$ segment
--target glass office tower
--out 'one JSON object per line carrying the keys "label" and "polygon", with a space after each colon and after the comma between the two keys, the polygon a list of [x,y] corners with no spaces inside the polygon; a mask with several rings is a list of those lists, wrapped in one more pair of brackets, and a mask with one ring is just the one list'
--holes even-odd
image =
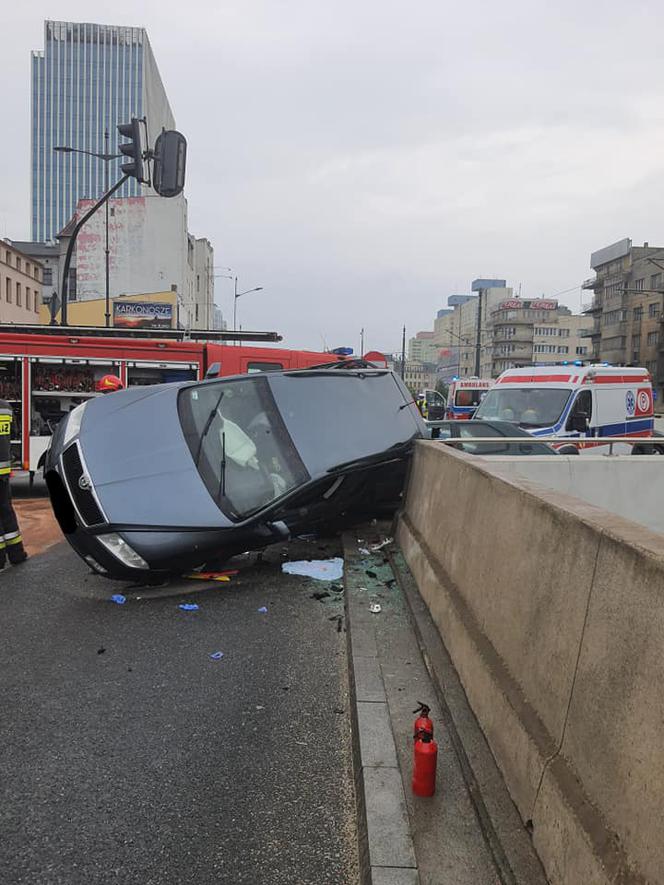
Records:
{"label": "glass office tower", "polygon": [[[175,123],[146,32],[143,28],[51,21],[45,21],[44,50],[32,52],[31,212],[33,241],[50,240],[67,224],[80,198],[98,198],[104,191],[104,161],[83,154],[54,152],[53,147],[65,146],[98,153],[106,152],[104,133],[109,132],[109,153],[116,153],[119,138],[116,126],[135,117],[146,117],[151,146],[162,127],[175,128]],[[116,196],[140,195],[140,185],[131,179]],[[109,179],[112,184],[120,175],[120,159],[109,163]]]}

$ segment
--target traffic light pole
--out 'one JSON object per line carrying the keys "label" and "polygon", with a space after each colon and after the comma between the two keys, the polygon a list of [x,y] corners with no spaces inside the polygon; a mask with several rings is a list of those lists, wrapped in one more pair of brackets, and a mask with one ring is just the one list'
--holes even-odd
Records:
{"label": "traffic light pole", "polygon": [[124,175],[113,187],[109,189],[91,209],[78,221],[73,230],[67,250],[64,264],[61,288],[61,326],[68,326],[67,317],[68,293],[69,271],[74,248],[78,234],[84,225],[109,199],[128,179],[130,175]]}

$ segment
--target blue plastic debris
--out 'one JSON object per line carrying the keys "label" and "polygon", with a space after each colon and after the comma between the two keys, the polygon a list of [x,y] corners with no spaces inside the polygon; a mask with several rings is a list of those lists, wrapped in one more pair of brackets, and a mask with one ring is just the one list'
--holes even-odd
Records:
{"label": "blue plastic debris", "polygon": [[199,610],[198,604],[192,603],[183,603],[178,606],[181,610],[186,611],[195,611]]}
{"label": "blue plastic debris", "polygon": [[213,660],[217,661],[222,659],[224,655],[223,652],[219,651],[215,651],[215,652],[209,654],[209,657]]}
{"label": "blue plastic debris", "polygon": [[265,606],[263,606],[259,608],[256,610],[260,613],[267,613],[268,611],[267,607]]}
{"label": "blue plastic debris", "polygon": [[121,594],[113,594],[109,599],[116,604],[120,605],[124,605],[126,602],[126,597]]}

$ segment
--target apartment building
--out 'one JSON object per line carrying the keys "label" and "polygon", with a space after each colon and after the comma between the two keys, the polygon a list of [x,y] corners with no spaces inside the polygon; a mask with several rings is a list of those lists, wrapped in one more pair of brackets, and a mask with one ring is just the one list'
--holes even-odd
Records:
{"label": "apartment building", "polygon": [[631,239],[626,238],[592,253],[590,264],[596,275],[583,283],[582,287],[593,292],[593,301],[584,312],[589,319],[588,330],[592,343],[592,356],[596,359],[619,365],[643,366],[649,370],[653,378],[653,384],[661,401],[664,390],[664,360],[662,356],[662,323],[664,304],[664,247],[651,247],[647,242],[640,246],[633,246]]}
{"label": "apartment building", "polygon": [[23,253],[6,240],[0,240],[0,323],[35,324],[39,323],[39,309],[41,305],[42,279],[42,268],[41,264]]}
{"label": "apartment building", "polygon": [[408,346],[408,360],[421,363],[428,362],[433,363],[437,362],[438,352],[439,348],[436,345],[433,331],[420,331],[413,337],[409,339]]}
{"label": "apartment building", "polygon": [[450,359],[456,361],[458,370],[454,373],[462,377],[477,375],[478,327],[478,310],[481,302],[481,326],[479,347],[480,353],[480,373],[482,377],[491,377],[493,346],[490,319],[492,313],[499,304],[512,298],[513,289],[506,286],[506,280],[488,279],[475,279],[472,284],[472,289],[477,295],[459,296],[450,296],[447,303],[454,308],[452,312],[436,319],[434,323],[434,340],[439,349],[449,351]]}

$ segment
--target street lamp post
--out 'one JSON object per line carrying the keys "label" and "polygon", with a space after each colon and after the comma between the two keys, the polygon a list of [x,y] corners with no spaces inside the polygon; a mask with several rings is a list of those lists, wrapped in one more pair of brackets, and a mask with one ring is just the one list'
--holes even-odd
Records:
{"label": "street lamp post", "polygon": [[253,288],[242,292],[237,292],[237,287],[238,279],[236,275],[234,278],[234,299],[233,322],[233,331],[237,331],[237,300],[242,296],[253,292],[262,291],[263,287],[262,286]]}
{"label": "street lamp post", "polygon": [[[123,156],[120,154],[111,154],[109,151],[109,133],[107,129],[104,134],[105,144],[105,153],[100,153],[74,148],[67,146],[55,146],[53,150],[60,153],[77,153],[95,157],[104,161],[104,191],[107,192],[109,187],[109,163],[113,160]],[[106,200],[105,209],[105,323],[106,327],[110,327],[110,276],[109,223],[109,204]]]}

